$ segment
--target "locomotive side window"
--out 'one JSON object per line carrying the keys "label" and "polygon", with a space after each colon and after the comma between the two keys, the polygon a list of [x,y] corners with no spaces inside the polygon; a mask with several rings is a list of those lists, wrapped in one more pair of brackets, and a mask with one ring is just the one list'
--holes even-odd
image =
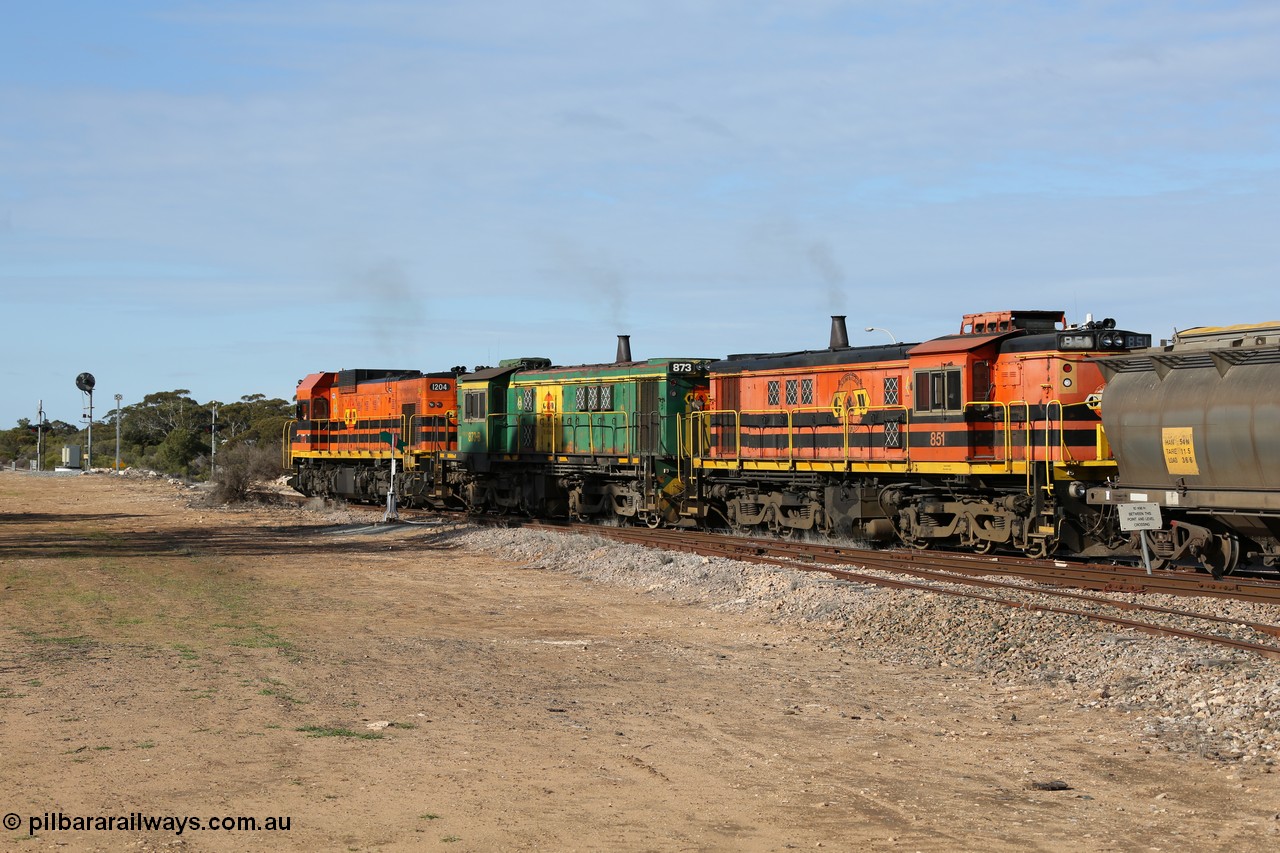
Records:
{"label": "locomotive side window", "polygon": [[931,412],[958,411],[962,408],[961,373],[960,369],[945,369],[947,370],[919,371],[915,373],[914,384],[916,390],[915,403],[915,411],[924,413]]}
{"label": "locomotive side window", "polygon": [[575,395],[578,411],[583,412],[608,411],[612,410],[612,385],[593,385],[589,386],[578,386]]}
{"label": "locomotive side window", "polygon": [[960,370],[945,371],[945,394],[946,410],[956,411],[962,409],[962,395],[961,384],[962,376]]}
{"label": "locomotive side window", "polygon": [[916,412],[927,412],[932,410],[930,393],[929,374],[924,372],[916,372],[914,376],[913,384],[915,408]]}
{"label": "locomotive side window", "polygon": [[796,406],[798,399],[798,380],[786,380],[786,401],[788,406]]}
{"label": "locomotive side window", "polygon": [[811,378],[801,379],[801,386],[800,390],[801,394],[800,400],[802,405],[809,406],[813,405],[813,398],[814,380]]}
{"label": "locomotive side window", "polygon": [[298,401],[296,415],[296,419],[302,421],[309,420],[310,402],[306,399]]}
{"label": "locomotive side window", "polygon": [[464,418],[467,420],[481,420],[485,419],[487,412],[487,391],[469,391],[464,394]]}
{"label": "locomotive side window", "polygon": [[768,405],[773,406],[779,405],[780,399],[780,384],[778,380],[768,381],[767,388],[767,395]]}

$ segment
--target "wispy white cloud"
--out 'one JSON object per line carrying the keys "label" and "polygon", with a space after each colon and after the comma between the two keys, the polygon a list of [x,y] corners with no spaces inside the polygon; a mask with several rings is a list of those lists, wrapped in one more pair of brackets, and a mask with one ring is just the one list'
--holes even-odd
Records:
{"label": "wispy white cloud", "polygon": [[[631,325],[637,352],[666,347],[707,352],[821,344],[828,313],[860,314],[906,338],[949,332],[962,312],[1017,304],[1110,312],[1130,325],[1170,325],[1184,313],[1238,321],[1265,310],[1280,260],[1267,226],[1279,211],[1280,10],[1272,3],[761,2],[291,2],[134,4],[101,15],[88,3],[32,12],[0,37],[0,198],[0,277],[27,294],[51,281],[110,324],[112,305],[153,305],[194,330],[209,363],[226,362],[209,381],[292,386],[292,374],[328,366],[336,349],[431,368],[484,359],[461,351],[474,344],[568,360],[598,357],[599,342],[554,331],[566,326],[605,338]],[[276,363],[244,358],[202,327],[210,292],[218,294],[216,316],[240,309],[264,334],[293,340]]]}

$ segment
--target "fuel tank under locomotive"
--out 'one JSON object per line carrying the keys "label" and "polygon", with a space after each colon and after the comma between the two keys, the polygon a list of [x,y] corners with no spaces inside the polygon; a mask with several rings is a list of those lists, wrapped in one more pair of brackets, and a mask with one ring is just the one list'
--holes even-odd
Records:
{"label": "fuel tank under locomotive", "polygon": [[1172,344],[1097,361],[1108,381],[1102,399],[1102,421],[1119,467],[1117,484],[1091,489],[1088,498],[1093,504],[1154,503],[1161,505],[1164,529],[1146,534],[1158,557],[1169,560],[1196,560],[1219,575],[1247,562],[1274,566],[1280,556],[1280,322],[1263,325],[1196,329],[1178,334]]}

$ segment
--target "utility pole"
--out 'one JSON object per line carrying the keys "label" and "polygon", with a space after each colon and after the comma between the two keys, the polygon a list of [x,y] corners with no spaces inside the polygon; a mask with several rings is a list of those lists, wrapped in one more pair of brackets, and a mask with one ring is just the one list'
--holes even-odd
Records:
{"label": "utility pole", "polygon": [[116,436],[115,471],[119,475],[120,467],[121,422],[121,410],[120,406],[122,399],[122,395],[118,393],[114,395],[116,404],[115,418]]}

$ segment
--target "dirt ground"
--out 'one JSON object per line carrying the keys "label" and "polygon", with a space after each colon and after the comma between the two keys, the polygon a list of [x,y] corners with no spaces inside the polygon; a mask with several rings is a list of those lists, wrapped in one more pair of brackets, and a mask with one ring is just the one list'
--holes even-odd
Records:
{"label": "dirt ground", "polygon": [[[756,616],[714,612],[461,550],[447,525],[356,531],[322,514],[286,508],[234,511],[188,507],[192,493],[169,484],[93,476],[44,477],[0,472],[0,814],[0,850],[37,850],[660,850],[1264,850],[1280,843],[1280,775],[1144,747],[1122,713],[1075,711],[1039,688],[1009,688],[964,670],[894,671]],[[135,829],[133,816],[289,818],[289,830]],[[61,820],[115,816],[126,828],[58,829]],[[1032,784],[1061,780],[1067,790],[1038,790]]]}

